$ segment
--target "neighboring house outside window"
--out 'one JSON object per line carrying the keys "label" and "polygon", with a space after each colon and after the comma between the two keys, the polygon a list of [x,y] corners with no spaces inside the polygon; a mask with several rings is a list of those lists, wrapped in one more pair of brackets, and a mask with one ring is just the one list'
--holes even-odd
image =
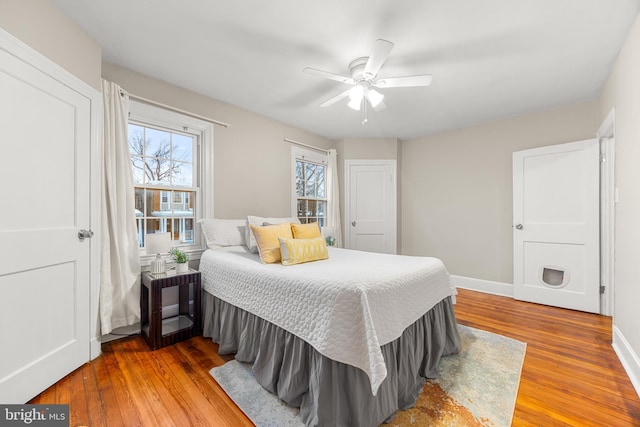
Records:
{"label": "neighboring house outside window", "polygon": [[327,225],[326,218],[328,200],[327,175],[328,177],[327,155],[322,153],[296,147],[292,147],[292,152],[293,174],[293,202],[295,215],[303,224],[317,222],[321,228]]}
{"label": "neighboring house outside window", "polygon": [[211,175],[204,172],[212,168],[212,125],[203,121],[148,105],[132,102],[128,130],[129,144],[134,182],[138,240],[140,248],[144,248],[145,234],[170,232],[174,246],[182,246],[184,251],[203,249],[196,222],[212,210],[212,197],[206,198],[204,194],[210,194],[212,189]]}

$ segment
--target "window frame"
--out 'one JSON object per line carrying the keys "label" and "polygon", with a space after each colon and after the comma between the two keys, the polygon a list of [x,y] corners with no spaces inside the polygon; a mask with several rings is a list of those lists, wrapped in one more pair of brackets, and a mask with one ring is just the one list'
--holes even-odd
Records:
{"label": "window frame", "polygon": [[328,212],[330,211],[331,197],[331,193],[329,187],[329,177],[331,173],[329,165],[328,153],[296,146],[291,146],[291,216],[298,219],[297,207],[298,195],[297,197],[296,180],[297,176],[296,165],[296,161],[301,160],[310,163],[320,164],[325,166],[325,198],[311,198],[313,199],[326,201],[324,221],[325,222],[324,226],[330,226]]}
{"label": "window frame", "polygon": [[[188,253],[190,260],[198,260],[207,246],[202,234],[199,221],[204,218],[213,217],[213,195],[214,185],[213,181],[214,155],[214,124],[197,118],[140,102],[130,100],[130,109],[128,123],[150,127],[156,127],[180,133],[195,134],[197,140],[193,155],[195,159],[192,166],[195,170],[192,187],[172,187],[151,185],[147,188],[158,187],[162,192],[174,190],[195,191],[194,223],[193,228],[194,238],[192,244],[180,244],[175,246]],[[149,255],[144,247],[139,249],[142,266],[148,264],[153,259],[153,255]]]}

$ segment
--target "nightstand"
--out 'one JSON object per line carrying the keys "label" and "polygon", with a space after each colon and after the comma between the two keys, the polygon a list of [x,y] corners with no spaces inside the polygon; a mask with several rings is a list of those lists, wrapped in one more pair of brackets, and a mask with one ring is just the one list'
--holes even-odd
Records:
{"label": "nightstand", "polygon": [[[201,275],[199,271],[190,270],[186,273],[176,274],[175,270],[171,270],[161,274],[142,273],[142,281],[140,298],[141,310],[141,334],[153,350],[157,349],[177,342],[201,334]],[[166,288],[179,286],[178,292],[179,296],[178,311],[177,315],[163,319],[162,314],[162,290]]]}

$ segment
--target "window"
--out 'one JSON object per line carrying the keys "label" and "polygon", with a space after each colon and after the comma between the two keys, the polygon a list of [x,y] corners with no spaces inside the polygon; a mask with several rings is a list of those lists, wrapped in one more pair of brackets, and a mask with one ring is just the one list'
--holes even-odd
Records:
{"label": "window", "polygon": [[175,246],[183,246],[195,250],[200,248],[201,244],[197,230],[197,221],[211,211],[212,200],[204,196],[206,186],[211,190],[210,179],[213,174],[204,172],[210,170],[212,165],[212,125],[203,121],[143,104],[132,102],[130,119],[128,124],[129,144],[134,183],[138,240],[140,248],[144,248],[146,234],[170,232]]}
{"label": "window", "polygon": [[294,183],[295,187],[294,196],[295,214],[302,223],[308,223],[317,222],[321,228],[326,225],[326,216],[328,200],[327,195],[326,177],[328,173],[327,160],[327,156],[323,154],[297,148],[293,148],[294,176]]}

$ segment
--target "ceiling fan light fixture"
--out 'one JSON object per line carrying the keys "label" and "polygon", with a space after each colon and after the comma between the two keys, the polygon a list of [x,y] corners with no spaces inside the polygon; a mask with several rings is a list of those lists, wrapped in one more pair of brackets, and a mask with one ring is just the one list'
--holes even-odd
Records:
{"label": "ceiling fan light fixture", "polygon": [[364,87],[359,84],[352,88],[349,92],[350,101],[348,104],[349,107],[355,110],[360,110],[361,103],[364,96]]}
{"label": "ceiling fan light fixture", "polygon": [[357,111],[359,111],[361,107],[362,101],[362,99],[359,100],[351,99],[348,104],[349,107]]}
{"label": "ceiling fan light fixture", "polygon": [[377,91],[373,89],[369,89],[366,93],[366,95],[365,95],[371,104],[374,108],[378,106],[382,101],[384,97],[384,95]]}
{"label": "ceiling fan light fixture", "polygon": [[387,107],[383,101],[384,95],[374,88],[383,89],[409,87],[423,87],[431,84],[432,76],[427,74],[378,78],[378,74],[395,44],[383,39],[377,39],[372,52],[369,56],[357,57],[348,66],[350,77],[309,67],[304,68],[304,72],[330,80],[334,80],[353,86],[321,103],[319,107],[327,107],[345,98],[349,97],[348,106],[352,109],[358,111],[363,110],[363,125],[367,122],[367,110],[370,106],[379,112]]}

